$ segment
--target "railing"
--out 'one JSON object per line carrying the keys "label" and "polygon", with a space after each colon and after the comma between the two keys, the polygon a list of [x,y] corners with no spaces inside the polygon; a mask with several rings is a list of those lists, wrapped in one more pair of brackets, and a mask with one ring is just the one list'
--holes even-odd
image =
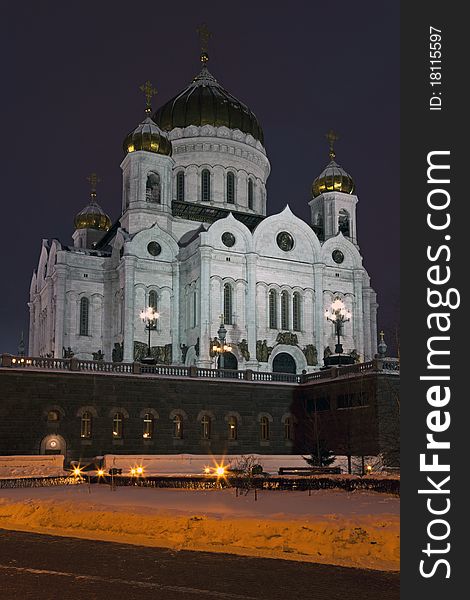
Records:
{"label": "railing", "polygon": [[184,378],[200,378],[272,383],[300,384],[365,373],[380,372],[399,376],[400,368],[399,360],[394,358],[378,359],[353,365],[337,366],[311,373],[298,374],[260,371],[201,368],[194,366],[168,365],[133,363],[107,362],[100,360],[82,360],[74,357],[69,359],[13,356],[8,354],[2,354],[0,358],[1,367],[44,369],[44,370],[112,373],[139,375],[151,375]]}
{"label": "railing", "polygon": [[140,364],[140,373],[145,374],[151,374],[167,376],[182,377],[187,377],[189,374],[189,367],[182,366],[160,365],[154,365]]}

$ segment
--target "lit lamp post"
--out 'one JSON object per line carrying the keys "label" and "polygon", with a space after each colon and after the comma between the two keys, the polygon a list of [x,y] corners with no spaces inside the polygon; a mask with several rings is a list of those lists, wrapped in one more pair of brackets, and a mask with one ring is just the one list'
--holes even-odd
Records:
{"label": "lit lamp post", "polygon": [[340,298],[336,298],[329,309],[325,310],[325,315],[326,319],[334,324],[335,328],[335,334],[337,337],[337,342],[335,348],[336,356],[331,356],[325,359],[325,363],[329,366],[337,364],[337,365],[344,364],[352,364],[354,361],[353,357],[347,356],[342,358],[343,350],[341,342],[341,335],[343,331],[343,325],[350,320],[351,314]]}
{"label": "lit lamp post", "polygon": [[222,369],[224,368],[224,352],[231,352],[232,348],[231,346],[225,343],[226,339],[227,331],[224,325],[223,318],[221,315],[221,323],[217,333],[218,337],[214,339],[212,349],[216,356],[218,355],[220,356],[219,363],[219,368]]}
{"label": "lit lamp post", "polygon": [[151,331],[156,330],[157,326],[157,321],[160,316],[160,314],[153,309],[150,305],[146,310],[141,310],[140,316],[142,320],[145,325],[145,329],[148,330],[148,339],[147,356],[142,361],[149,362],[153,362],[151,354]]}

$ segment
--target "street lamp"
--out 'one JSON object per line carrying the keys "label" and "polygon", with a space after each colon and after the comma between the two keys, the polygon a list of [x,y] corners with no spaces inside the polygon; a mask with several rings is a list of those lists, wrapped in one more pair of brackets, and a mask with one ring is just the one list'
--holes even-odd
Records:
{"label": "street lamp", "polygon": [[220,357],[219,362],[219,368],[222,369],[224,368],[224,352],[231,352],[232,348],[230,345],[225,344],[226,337],[227,331],[224,325],[223,317],[221,314],[221,323],[217,333],[218,337],[214,339],[212,349],[216,356],[218,353]]}
{"label": "street lamp", "polygon": [[[333,302],[329,310],[325,310],[325,318],[334,324],[335,328],[335,334],[337,337],[337,342],[335,348],[335,353],[338,355],[337,364],[341,364],[341,356],[343,353],[343,348],[341,342],[341,336],[343,329],[343,324],[350,321],[351,315],[350,311],[345,306],[341,299],[336,298]],[[330,359],[330,364],[337,362]],[[350,363],[349,359],[342,362]]]}
{"label": "street lamp", "polygon": [[145,329],[148,330],[148,340],[147,355],[145,360],[148,362],[152,362],[151,351],[151,331],[156,330],[157,326],[157,321],[160,316],[160,314],[154,310],[153,306],[149,306],[146,310],[142,310],[140,314],[141,319],[145,325]]}

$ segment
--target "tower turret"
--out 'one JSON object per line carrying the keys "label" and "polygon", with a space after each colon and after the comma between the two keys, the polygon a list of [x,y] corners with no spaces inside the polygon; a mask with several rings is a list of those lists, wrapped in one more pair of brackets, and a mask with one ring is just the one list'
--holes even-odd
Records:
{"label": "tower turret", "polygon": [[355,185],[353,178],[335,161],[336,155],[333,144],[340,138],[334,131],[330,130],[325,136],[329,143],[329,154],[330,162],[315,180],[312,185],[312,199],[309,203],[311,210],[311,219],[312,225],[320,240],[324,241],[331,237],[335,236],[340,232],[357,246],[356,219],[356,205],[358,198],[354,195]]}

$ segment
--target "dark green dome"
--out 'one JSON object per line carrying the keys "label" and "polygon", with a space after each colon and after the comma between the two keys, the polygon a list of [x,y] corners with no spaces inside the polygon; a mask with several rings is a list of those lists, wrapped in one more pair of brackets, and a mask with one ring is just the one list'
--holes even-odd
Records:
{"label": "dark green dome", "polygon": [[162,130],[169,131],[177,127],[185,127],[191,125],[200,126],[204,125],[225,126],[231,129],[238,129],[245,133],[250,134],[263,144],[264,138],[262,129],[255,115],[248,107],[233,96],[222,87],[212,75],[204,64],[201,71],[186,89],[158,109],[153,116],[153,119]]}

